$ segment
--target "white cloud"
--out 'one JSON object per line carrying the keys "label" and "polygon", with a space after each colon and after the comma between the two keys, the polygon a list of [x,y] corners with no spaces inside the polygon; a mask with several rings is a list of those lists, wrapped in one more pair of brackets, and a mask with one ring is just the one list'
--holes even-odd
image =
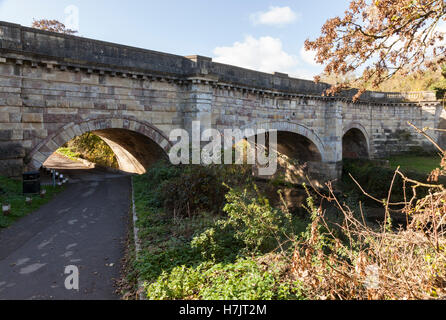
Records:
{"label": "white cloud", "polygon": [[439,23],[436,29],[436,31],[441,32],[446,32],[446,22],[444,21],[440,23]]}
{"label": "white cloud", "polygon": [[213,52],[215,56],[213,61],[237,66],[250,69],[269,73],[278,72],[286,73],[296,78],[313,80],[314,76],[321,72],[321,68],[315,68],[315,65],[303,65],[297,56],[289,54],[284,51],[282,43],[280,39],[274,38],[268,36],[257,38],[250,36],[246,36],[243,42],[235,42],[232,46],[220,47],[215,48]]}
{"label": "white cloud", "polygon": [[244,42],[236,42],[230,47],[216,47],[213,52],[215,56],[214,61],[218,62],[256,70],[266,72],[286,72],[295,68],[299,65],[299,61],[297,57],[286,53],[283,49],[281,40],[267,36],[261,37],[257,39],[251,36],[246,36]]}
{"label": "white cloud", "polygon": [[289,74],[290,77],[300,79],[312,80],[313,81],[315,76],[320,74],[322,72],[319,70],[310,69],[302,68],[297,68],[297,69],[290,73]]}
{"label": "white cloud", "polygon": [[295,13],[290,7],[279,7],[271,6],[268,11],[264,12],[258,12],[251,14],[250,19],[255,26],[260,24],[274,26],[283,26],[294,22],[298,20],[300,14]]}
{"label": "white cloud", "polygon": [[312,50],[307,51],[306,49],[305,51],[305,47],[302,47],[300,51],[300,55],[303,61],[313,66],[319,66],[321,65],[317,63],[315,57],[316,59],[316,52]]}

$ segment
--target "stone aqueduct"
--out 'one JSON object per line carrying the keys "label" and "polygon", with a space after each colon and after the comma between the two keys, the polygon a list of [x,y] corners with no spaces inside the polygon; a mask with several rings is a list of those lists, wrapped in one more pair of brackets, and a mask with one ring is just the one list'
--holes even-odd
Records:
{"label": "stone aqueduct", "polygon": [[[0,175],[19,176],[23,171],[39,168],[56,149],[76,136],[86,132],[95,132],[109,144],[122,161],[121,169],[140,172],[171,147],[168,137],[171,130],[177,128],[191,130],[192,122],[198,120],[205,126],[221,130],[227,128],[253,128],[278,129],[279,150],[315,164],[313,168],[328,179],[338,178],[343,157],[364,157],[379,158],[390,153],[407,151],[416,146],[430,148],[429,143],[410,129],[407,120],[420,127],[444,128],[446,115],[441,102],[437,101],[432,93],[397,94],[393,93],[366,92],[359,102],[352,103],[353,91],[334,97],[323,97],[322,92],[327,88],[326,84],[292,78],[280,73],[268,74],[213,62],[210,58],[199,56],[183,57],[88,39],[42,31],[0,21]],[[441,134],[434,134],[434,139],[443,140]]]}

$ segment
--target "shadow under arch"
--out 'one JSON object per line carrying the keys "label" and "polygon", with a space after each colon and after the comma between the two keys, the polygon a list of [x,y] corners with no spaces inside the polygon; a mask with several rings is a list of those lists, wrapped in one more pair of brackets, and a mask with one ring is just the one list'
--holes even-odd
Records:
{"label": "shadow under arch", "polygon": [[92,132],[100,137],[109,145],[116,155],[121,170],[126,172],[137,173],[144,173],[149,166],[161,158],[166,158],[171,147],[171,143],[166,135],[160,130],[147,122],[136,120],[132,118],[112,116],[98,119],[91,119],[76,123],[70,123],[65,125],[55,132],[50,135],[33,149],[26,158],[26,163],[29,170],[38,170],[52,154],[60,147],[74,138],[88,132]]}
{"label": "shadow under arch", "polygon": [[344,129],[342,141],[343,159],[369,159],[370,155],[370,140],[366,130],[363,126],[357,123],[352,123],[345,127]]}
{"label": "shadow under arch", "polygon": [[272,121],[274,122],[252,123],[241,128],[242,132],[246,129],[252,129],[256,132],[261,129],[266,131],[271,130],[277,130],[278,136],[278,151],[288,155],[287,153],[294,153],[292,154],[297,157],[299,148],[294,148],[292,147],[295,137],[299,139],[299,145],[306,148],[300,148],[302,160],[309,161],[325,161],[325,147],[323,142],[314,131],[303,125],[291,122],[283,121]]}
{"label": "shadow under arch", "polygon": [[[277,130],[277,150],[279,155],[277,159],[277,170],[275,174],[268,176],[262,176],[262,178],[273,179],[278,178],[296,184],[307,182],[308,178],[317,185],[323,180],[324,172],[321,171],[321,164],[324,160],[325,148],[323,142],[314,131],[302,125],[296,123],[279,121],[279,122],[254,123],[241,128],[242,133],[246,129],[253,129],[255,137],[258,134],[257,130],[263,130],[267,132],[271,130]],[[255,176],[258,173],[254,172]]]}

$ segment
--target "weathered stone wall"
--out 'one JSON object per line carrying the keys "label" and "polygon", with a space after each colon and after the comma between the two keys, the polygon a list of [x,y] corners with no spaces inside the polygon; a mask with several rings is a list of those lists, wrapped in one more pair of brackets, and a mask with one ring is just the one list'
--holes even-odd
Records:
{"label": "weathered stone wall", "polygon": [[[141,128],[132,128],[149,136],[157,132],[165,138],[173,127],[182,127],[181,106],[181,90],[174,84],[163,82],[155,82],[107,75],[93,74],[38,66],[34,68],[27,64],[17,65],[7,62],[0,64],[0,105],[1,115],[0,122],[1,141],[0,146],[2,167],[9,167],[11,171],[7,175],[21,173],[22,159],[27,155],[29,159],[40,153],[45,157],[50,155],[55,149],[75,136],[84,132],[110,128],[125,128],[126,124],[124,120],[136,120]],[[73,128],[64,128],[68,124],[72,124]],[[167,144],[157,140],[165,148]],[[42,149],[42,142],[46,146]]]}
{"label": "weathered stone wall", "polygon": [[359,102],[351,103],[352,90],[336,97],[321,97],[326,85],[292,78],[280,73],[268,74],[216,63],[209,58],[197,56],[182,57],[76,37],[51,33],[0,22],[0,174],[18,176],[25,170],[39,168],[49,155],[70,139],[85,132],[98,131],[121,153],[129,155],[127,162],[133,162],[133,157],[146,166],[155,158],[151,155],[162,149],[167,152],[171,145],[167,138],[173,128],[185,128],[190,131],[193,121],[199,120],[204,128],[276,129],[293,135],[283,135],[279,143],[297,155],[302,147],[300,136],[311,142],[308,146],[319,152],[321,161],[311,166],[310,171],[318,171],[328,178],[336,178],[340,173],[343,150],[342,138],[351,129],[360,130],[365,138],[370,157],[381,157],[393,152],[406,151],[415,146],[430,146],[406,124],[408,120],[421,128],[430,127],[437,128],[446,117],[441,104],[430,95],[412,96],[390,93],[367,92]]}
{"label": "weathered stone wall", "polygon": [[[367,141],[369,148],[369,155],[373,158],[378,158],[409,151],[415,147],[421,147],[428,150],[433,150],[432,144],[408,125],[409,121],[421,129],[426,128],[438,128],[442,119],[446,118],[446,114],[443,109],[442,104],[437,101],[425,101],[417,103],[395,103],[386,105],[368,104],[359,104],[345,103],[343,110],[343,134],[353,128],[359,129],[364,135]],[[438,132],[430,131],[429,134],[436,140],[440,138]]]}

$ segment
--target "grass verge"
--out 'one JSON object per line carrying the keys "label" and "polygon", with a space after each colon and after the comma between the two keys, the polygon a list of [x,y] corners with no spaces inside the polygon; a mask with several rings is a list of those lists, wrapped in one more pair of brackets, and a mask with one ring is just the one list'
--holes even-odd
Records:
{"label": "grass verge", "polygon": [[414,171],[418,173],[427,175],[431,173],[435,169],[439,167],[441,159],[440,157],[435,155],[429,156],[414,156],[405,155],[401,156],[397,156],[389,158],[391,168],[396,169],[399,165],[402,171]]}
{"label": "grass verge", "polygon": [[59,148],[56,152],[74,161],[79,161],[79,159],[81,156],[81,154],[72,150],[73,149],[66,147],[62,147],[64,148]]}
{"label": "grass verge", "polygon": [[22,181],[3,177],[0,176],[0,204],[11,204],[11,210],[10,214],[6,216],[0,213],[0,229],[9,227],[16,221],[21,218],[34,211],[52,199],[54,195],[62,191],[64,187],[59,187],[45,186],[46,194],[44,198],[42,198],[38,195],[30,196],[32,199],[32,203],[28,205],[25,201],[27,197],[22,194]]}

